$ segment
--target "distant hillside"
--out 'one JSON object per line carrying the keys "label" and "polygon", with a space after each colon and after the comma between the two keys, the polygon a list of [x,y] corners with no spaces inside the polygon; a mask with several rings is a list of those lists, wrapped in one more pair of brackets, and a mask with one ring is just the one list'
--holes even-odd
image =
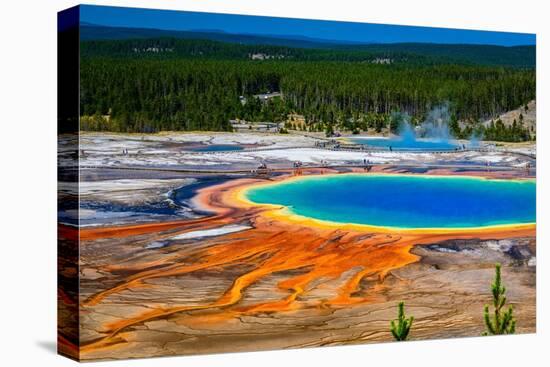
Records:
{"label": "distant hillside", "polygon": [[441,57],[456,61],[474,64],[516,67],[534,68],[536,64],[536,46],[519,46],[509,47],[489,45],[446,44],[410,43],[397,43],[395,44],[379,44],[354,46],[354,49],[375,52],[396,52],[416,54],[435,57]]}
{"label": "distant hillside", "polygon": [[[536,63],[535,46],[518,46],[510,47],[486,45],[439,44],[421,43],[365,44],[349,43],[325,40],[312,39],[289,35],[284,37],[235,34],[209,30],[201,31],[176,31],[141,28],[108,27],[86,24],[81,24],[81,41],[116,40],[154,39],[164,39],[169,38],[191,40],[207,40],[243,46],[275,46],[287,48],[318,50],[317,55],[324,53],[323,58],[313,57],[311,59],[331,59],[329,52],[343,54],[359,53],[356,59],[362,60],[370,58],[408,60],[414,62],[422,61],[428,63],[451,63],[529,68],[534,68]],[[314,51],[300,53],[312,55]],[[294,53],[286,50],[288,54]]]}
{"label": "distant hillside", "polygon": [[521,107],[504,113],[493,119],[484,121],[483,125],[487,127],[491,125],[491,121],[496,121],[500,119],[505,126],[512,126],[514,119],[518,123],[522,119],[524,127],[528,129],[533,136],[536,131],[536,102],[537,101],[533,100]]}
{"label": "distant hillside", "polygon": [[224,33],[226,32],[212,30],[180,31],[166,30],[146,28],[136,28],[112,27],[92,25],[84,23],[80,28],[80,37],[82,41],[91,40],[118,40],[129,39],[152,38],[164,38],[169,37],[187,39],[204,39],[223,42],[251,45],[256,45],[260,44],[304,48],[329,48],[337,46],[338,42],[294,37],[288,36],[290,38]]}
{"label": "distant hillside", "polygon": [[446,59],[440,57],[394,51],[374,50],[357,50],[341,48],[333,49],[323,48],[301,48],[261,44],[246,44],[222,42],[205,39],[186,39],[170,37],[157,38],[124,39],[118,40],[90,40],[81,42],[81,57],[112,57],[180,59],[241,60],[261,61],[268,60],[313,61],[332,61],[363,62],[377,64],[397,64],[420,65],[424,66],[436,64],[453,63]]}

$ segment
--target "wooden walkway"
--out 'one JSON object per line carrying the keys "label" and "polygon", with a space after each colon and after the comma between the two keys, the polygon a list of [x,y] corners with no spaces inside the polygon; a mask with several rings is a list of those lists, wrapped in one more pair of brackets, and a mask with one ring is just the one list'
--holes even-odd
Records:
{"label": "wooden walkway", "polygon": [[80,166],[80,169],[91,169],[122,170],[153,171],[192,174],[249,174],[293,171],[298,170],[325,169],[340,169],[365,168],[379,166],[384,166],[400,168],[443,169],[464,169],[498,171],[523,171],[536,172],[536,168],[529,168],[512,166],[500,165],[495,166],[464,164],[435,164],[427,163],[423,164],[405,163],[392,164],[390,163],[371,163],[367,165],[358,164],[308,165],[304,165],[300,167],[279,167],[263,169],[230,169],[226,170],[218,169],[194,169],[153,167],[139,166]]}

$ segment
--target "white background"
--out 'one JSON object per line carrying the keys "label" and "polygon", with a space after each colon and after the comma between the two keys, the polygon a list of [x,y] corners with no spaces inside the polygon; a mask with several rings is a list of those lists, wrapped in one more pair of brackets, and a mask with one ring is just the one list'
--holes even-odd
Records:
{"label": "white background", "polygon": [[[56,11],[78,4],[74,1],[54,0],[31,1],[5,0],[0,4],[0,158],[0,188],[0,364],[4,366],[68,366],[76,363],[55,355],[56,325]],[[537,335],[478,338],[323,348],[300,350],[149,359],[118,362],[100,362],[97,366],[282,366],[308,365],[325,366],[453,366],[533,366],[548,365],[550,346],[549,258],[549,194],[543,192],[548,183],[548,160],[550,156],[549,115],[549,79],[550,17],[544,1],[464,0],[447,1],[401,0],[369,1],[336,0],[331,2],[295,0],[261,1],[228,0],[90,1],[85,3],[307,18],[495,30],[537,33],[537,77],[538,197],[537,280],[538,306]]]}

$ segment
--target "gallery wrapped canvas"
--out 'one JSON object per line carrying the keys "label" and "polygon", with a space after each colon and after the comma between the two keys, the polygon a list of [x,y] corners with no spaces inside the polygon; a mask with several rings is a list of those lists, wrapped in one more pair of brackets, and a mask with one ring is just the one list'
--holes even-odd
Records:
{"label": "gallery wrapped canvas", "polygon": [[535,35],[513,33],[111,7],[79,6],[58,13],[58,351],[64,356],[83,361],[311,347],[535,332],[536,308],[536,124]]}

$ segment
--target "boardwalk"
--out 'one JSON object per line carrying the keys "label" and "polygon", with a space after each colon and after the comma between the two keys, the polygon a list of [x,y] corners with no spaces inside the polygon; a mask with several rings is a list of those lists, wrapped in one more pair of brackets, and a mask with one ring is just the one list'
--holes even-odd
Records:
{"label": "boardwalk", "polygon": [[[365,168],[377,166],[382,166],[415,169],[413,168],[431,169],[467,169],[476,170],[509,171],[528,171],[525,167],[508,166],[504,165],[493,166],[469,164],[437,164],[427,163],[423,164],[413,163],[398,163],[394,164],[382,163],[371,163],[366,165],[362,164],[339,164],[317,165],[305,165],[299,168],[291,167],[282,167],[263,169],[230,169],[226,170],[218,169],[213,170],[205,169],[193,169],[171,168],[132,166],[79,166],[80,169],[134,170],[194,174],[241,174],[263,172],[285,172],[297,170],[328,169],[342,169]],[[529,173],[537,172],[535,168],[529,168]]]}

